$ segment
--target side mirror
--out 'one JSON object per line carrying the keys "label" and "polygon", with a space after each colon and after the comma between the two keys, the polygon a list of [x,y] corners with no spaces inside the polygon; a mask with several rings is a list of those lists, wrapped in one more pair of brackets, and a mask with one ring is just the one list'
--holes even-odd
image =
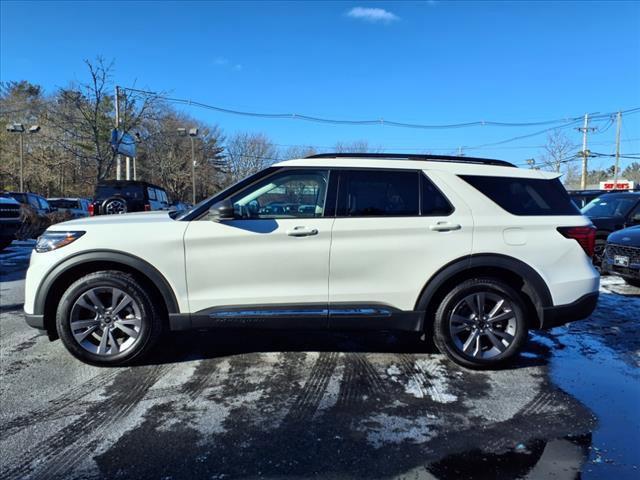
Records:
{"label": "side mirror", "polygon": [[213,205],[209,210],[208,218],[216,222],[235,219],[234,206],[228,201],[222,201]]}

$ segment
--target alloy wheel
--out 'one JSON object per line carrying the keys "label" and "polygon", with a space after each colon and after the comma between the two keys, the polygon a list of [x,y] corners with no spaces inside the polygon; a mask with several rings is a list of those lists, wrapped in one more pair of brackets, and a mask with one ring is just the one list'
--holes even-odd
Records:
{"label": "alloy wheel", "polygon": [[109,356],[119,354],[132,348],[140,336],[142,324],[141,308],[133,298],[121,289],[113,287],[94,287],[81,294],[71,309],[70,322],[71,333],[78,344],[87,351],[102,356]]}
{"label": "alloy wheel", "polygon": [[457,303],[450,314],[449,323],[449,331],[455,347],[464,355],[476,359],[489,359],[497,356],[505,352],[515,339],[517,328],[517,322],[513,308],[509,300],[493,292],[476,292],[465,297]]}
{"label": "alloy wheel", "polygon": [[126,213],[126,205],[123,201],[119,200],[110,200],[105,206],[105,212],[108,214],[121,214]]}

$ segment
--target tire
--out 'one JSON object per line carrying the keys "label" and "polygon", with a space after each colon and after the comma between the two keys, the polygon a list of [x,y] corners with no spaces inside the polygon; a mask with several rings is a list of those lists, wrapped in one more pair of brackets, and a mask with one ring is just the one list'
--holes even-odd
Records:
{"label": "tire", "polygon": [[101,214],[124,214],[128,212],[127,202],[124,198],[116,196],[108,198],[103,202]]}
{"label": "tire", "polygon": [[99,366],[116,366],[128,364],[145,356],[154,346],[162,334],[163,322],[149,295],[134,276],[120,271],[99,271],[87,275],[74,282],[63,294],[56,311],[56,326],[58,334],[67,350],[74,356],[83,362]]}
{"label": "tire", "polygon": [[[465,281],[455,286],[442,300],[436,312],[433,328],[434,342],[439,351],[446,355],[457,364],[474,369],[490,369],[505,365],[517,355],[528,336],[528,325],[526,315],[526,309],[521,296],[513,289],[501,281],[490,278],[473,278]],[[479,313],[488,315],[484,320],[472,318],[478,313],[478,301],[483,305]],[[495,314],[492,310],[502,301]]]}
{"label": "tire", "polygon": [[13,240],[12,238],[3,238],[1,239],[0,240],[0,252],[9,246],[10,246]]}
{"label": "tire", "polygon": [[639,288],[640,288],[640,279],[636,279],[624,278],[625,282],[629,285]]}
{"label": "tire", "polygon": [[600,269],[606,245],[606,238],[597,238],[595,241],[594,250],[594,254],[592,260],[594,265]]}

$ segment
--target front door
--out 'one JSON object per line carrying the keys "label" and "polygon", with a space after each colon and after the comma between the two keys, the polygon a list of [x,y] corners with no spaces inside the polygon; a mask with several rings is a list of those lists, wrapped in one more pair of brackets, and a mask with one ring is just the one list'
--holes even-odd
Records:
{"label": "front door", "polygon": [[329,178],[328,169],[281,169],[228,198],[234,206],[236,219],[227,221],[214,221],[208,218],[192,221],[185,234],[186,274],[190,309],[197,324],[223,326],[261,325],[288,326],[301,322],[300,326],[326,326],[328,294],[329,254],[333,217],[325,217],[325,200]]}

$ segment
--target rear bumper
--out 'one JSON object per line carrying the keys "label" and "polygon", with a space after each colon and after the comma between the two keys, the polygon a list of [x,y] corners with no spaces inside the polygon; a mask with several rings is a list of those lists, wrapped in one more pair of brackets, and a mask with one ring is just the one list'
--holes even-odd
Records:
{"label": "rear bumper", "polygon": [[584,319],[590,316],[595,309],[598,301],[599,292],[595,291],[581,297],[577,300],[569,304],[543,308],[543,316],[542,329],[547,329],[559,326],[571,322]]}

